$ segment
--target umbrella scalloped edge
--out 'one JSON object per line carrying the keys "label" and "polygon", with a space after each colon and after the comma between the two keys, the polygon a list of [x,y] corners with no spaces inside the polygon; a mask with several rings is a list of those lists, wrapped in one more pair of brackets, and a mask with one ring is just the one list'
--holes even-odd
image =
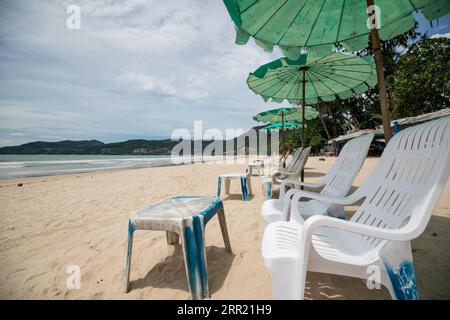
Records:
{"label": "umbrella scalloped edge", "polygon": [[[350,52],[354,52],[362,50],[368,47],[369,37],[369,32],[347,39],[342,40],[338,42],[318,45],[307,46],[292,46],[280,45],[263,40],[253,36],[242,28],[242,21],[239,6],[236,0],[223,0],[230,16],[235,25],[236,35],[235,43],[239,45],[244,45],[249,41],[250,37],[254,38],[257,45],[267,52],[272,52],[275,45],[277,45],[285,56],[293,60],[297,60],[300,56],[303,49],[319,54],[324,54],[333,52],[336,45],[340,45]],[[389,40],[410,30],[415,27],[415,19],[411,12],[403,17],[382,26],[379,32],[381,40]],[[429,3],[424,2],[421,7],[415,9],[421,9],[425,17],[429,21],[433,21],[449,13],[450,11],[450,0],[434,0]]]}

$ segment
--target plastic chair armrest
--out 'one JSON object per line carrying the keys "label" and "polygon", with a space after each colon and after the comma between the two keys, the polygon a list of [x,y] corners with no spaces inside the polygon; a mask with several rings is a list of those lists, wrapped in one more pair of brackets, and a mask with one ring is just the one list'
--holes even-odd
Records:
{"label": "plastic chair armrest", "polygon": [[397,230],[381,228],[362,224],[322,215],[317,215],[309,218],[303,222],[303,231],[304,239],[310,239],[314,230],[319,227],[329,227],[345,231],[351,232],[382,239],[394,241],[405,241],[411,239],[410,232],[407,231],[405,227]]}
{"label": "plastic chair armrest", "polygon": [[350,205],[355,203],[364,197],[364,195],[359,195],[355,192],[348,196],[344,197],[332,197],[309,191],[294,189],[290,189],[286,194],[284,199],[283,208],[283,216],[287,218],[290,208],[294,206],[301,198],[305,198],[313,200],[326,201],[334,204],[343,205]]}
{"label": "plastic chair armrest", "polygon": [[287,178],[282,180],[282,186],[288,184],[292,184],[298,189],[302,186],[315,189],[323,187],[326,183],[324,181],[314,182],[302,182],[298,179],[293,179]]}

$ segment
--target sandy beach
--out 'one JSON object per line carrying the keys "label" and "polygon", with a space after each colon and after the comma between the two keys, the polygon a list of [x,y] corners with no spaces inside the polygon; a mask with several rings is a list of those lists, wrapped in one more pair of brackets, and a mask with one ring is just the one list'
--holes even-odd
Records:
{"label": "sandy beach", "polygon": [[[0,299],[189,299],[181,246],[167,246],[165,232],[138,231],[135,236],[131,274],[131,291],[125,295],[123,283],[125,246],[127,235],[127,220],[132,212],[162,198],[174,195],[214,195],[217,187],[217,176],[223,173],[245,171],[244,164],[196,164],[188,165],[78,174],[0,181]],[[206,226],[207,258],[211,299],[271,299],[271,282],[262,260],[260,252],[261,240],[265,225],[260,215],[260,208],[263,200],[260,177],[253,176],[252,180],[254,195],[250,202],[242,202],[236,180],[231,183],[232,195],[223,199],[233,254],[225,252],[217,217]],[[414,259],[419,291],[422,299],[450,299],[450,184],[447,183],[425,232],[413,242]],[[306,299],[391,299],[386,289],[368,290],[363,280],[331,275],[308,273]],[[306,181],[317,181],[330,167],[336,158],[319,161],[317,157],[311,157],[306,166]],[[81,267],[81,289],[66,289],[67,268],[70,264]],[[353,186],[359,186],[377,163],[378,158],[368,158]],[[349,215],[355,207],[347,207]]]}

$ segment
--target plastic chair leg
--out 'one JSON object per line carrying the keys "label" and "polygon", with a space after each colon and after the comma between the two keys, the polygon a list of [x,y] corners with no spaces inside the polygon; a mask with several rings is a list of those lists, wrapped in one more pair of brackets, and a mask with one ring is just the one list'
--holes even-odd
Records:
{"label": "plastic chair leg", "polygon": [[166,231],[166,236],[167,244],[170,245],[174,245],[179,244],[179,237],[177,233],[170,231]]}
{"label": "plastic chair leg", "polygon": [[253,194],[252,189],[252,187],[251,178],[249,174],[246,179],[247,180],[246,183],[247,181],[248,192],[249,196]]}
{"label": "plastic chair leg", "polygon": [[230,194],[230,178],[225,178],[225,194],[228,195]]}
{"label": "plastic chair leg", "polygon": [[221,193],[222,181],[222,177],[220,176],[219,175],[218,180],[217,193],[216,197],[219,198],[220,198]]}
{"label": "plastic chair leg", "polygon": [[225,214],[223,209],[222,209],[217,212],[217,213],[221,230],[224,243],[225,246],[227,251],[231,253],[232,251],[231,247],[225,218]]}
{"label": "plastic chair leg", "polygon": [[128,229],[128,234],[127,249],[126,256],[125,277],[125,293],[129,292],[130,289],[129,284],[130,273],[131,261],[132,249],[134,233],[134,225],[129,220]]}
{"label": "plastic chair leg", "polygon": [[194,229],[192,223],[183,223],[182,232],[181,236],[184,259],[185,263],[185,267],[189,290],[191,294],[191,298],[194,300],[199,300],[203,298],[203,289],[200,272],[200,267],[198,263],[198,250],[196,242]]}
{"label": "plastic chair leg", "polygon": [[201,285],[202,295],[202,299],[210,297],[209,293],[208,274],[206,258],[205,240],[204,233],[205,226],[203,216],[195,215],[192,221],[196,248],[197,250],[197,263],[198,269]]}
{"label": "plastic chair leg", "polygon": [[[387,243],[380,256],[383,261],[393,289],[390,290],[393,299],[404,300],[419,300],[419,293],[417,289],[417,284],[411,251],[411,246],[409,241],[405,242],[391,242]],[[393,290],[394,295],[392,295]]]}
{"label": "plastic chair leg", "polygon": [[303,271],[298,268],[298,262],[293,259],[281,259],[276,261],[272,261],[270,269],[270,274],[272,282],[272,295],[273,299],[278,300],[300,300],[304,298],[305,275],[303,278],[303,281],[299,281],[301,274]]}
{"label": "plastic chair leg", "polygon": [[241,189],[242,199],[243,201],[247,201],[249,200],[249,196],[247,182],[247,178],[243,176],[241,176],[240,179]]}

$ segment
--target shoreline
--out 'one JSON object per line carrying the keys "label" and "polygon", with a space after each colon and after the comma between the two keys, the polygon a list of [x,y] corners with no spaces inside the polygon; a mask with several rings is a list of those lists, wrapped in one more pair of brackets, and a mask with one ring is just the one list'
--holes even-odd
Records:
{"label": "shoreline", "polygon": [[[89,173],[105,172],[121,170],[130,170],[150,168],[208,163],[209,164],[232,163],[236,164],[240,161],[248,162],[256,158],[256,156],[231,156],[227,155],[219,156],[206,156],[200,159],[195,158],[189,162],[170,158],[170,156],[161,156],[157,155],[153,156],[145,155],[140,159],[138,155],[133,158],[110,158],[114,156],[106,155],[106,158],[84,159],[79,159],[35,160],[9,161],[2,161],[0,154],[0,181],[11,180],[18,180],[22,179],[46,177],[62,175],[73,175]],[[138,162],[146,159],[150,160],[146,163],[142,164],[134,164],[122,166],[104,167],[62,169],[49,168],[45,171],[34,173],[25,172],[21,173],[17,173],[9,177],[1,174],[2,169],[7,175],[10,168],[14,171],[15,168],[23,169],[28,168],[26,164],[31,164],[28,167],[32,167],[37,165],[48,166],[66,164],[90,164],[101,163],[105,161],[114,162]],[[160,158],[168,162],[156,162],[152,163],[151,160],[158,160]],[[64,157],[68,155],[51,155],[50,156]],[[11,155],[14,156],[35,156],[33,155]],[[23,166],[13,167],[18,164],[23,164]],[[82,157],[85,155],[72,155],[78,157]],[[185,157],[179,157],[179,159],[185,159]],[[38,156],[49,156],[47,155],[35,155]],[[177,161],[182,163],[175,163]]]}
{"label": "shoreline", "polygon": [[164,164],[162,165],[147,166],[137,167],[111,168],[103,169],[98,169],[86,171],[74,172],[51,174],[52,173],[47,174],[32,176],[15,177],[7,178],[3,178],[5,177],[0,178],[0,183],[7,181],[15,180],[34,179],[53,177],[64,176],[70,176],[88,174],[106,173],[109,172],[122,171],[133,170],[146,169],[164,167],[187,165],[188,164]]}
{"label": "shoreline", "polygon": [[[231,159],[221,160],[215,160],[199,162],[189,163],[173,164],[168,164],[151,166],[128,168],[115,168],[111,169],[99,170],[80,172],[76,172],[53,174],[44,175],[36,176],[5,178],[0,178],[0,188],[8,186],[13,186],[19,183],[25,184],[30,183],[39,182],[40,179],[46,179],[40,182],[46,182],[50,179],[56,179],[58,180],[66,178],[78,178],[90,175],[105,175],[109,173],[144,170],[161,168],[174,167],[186,166],[205,165],[225,165],[229,166],[236,165],[242,165],[246,166],[248,162],[242,163],[236,163],[236,161],[242,161],[242,158],[236,158]],[[251,156],[250,159],[254,159]]]}

